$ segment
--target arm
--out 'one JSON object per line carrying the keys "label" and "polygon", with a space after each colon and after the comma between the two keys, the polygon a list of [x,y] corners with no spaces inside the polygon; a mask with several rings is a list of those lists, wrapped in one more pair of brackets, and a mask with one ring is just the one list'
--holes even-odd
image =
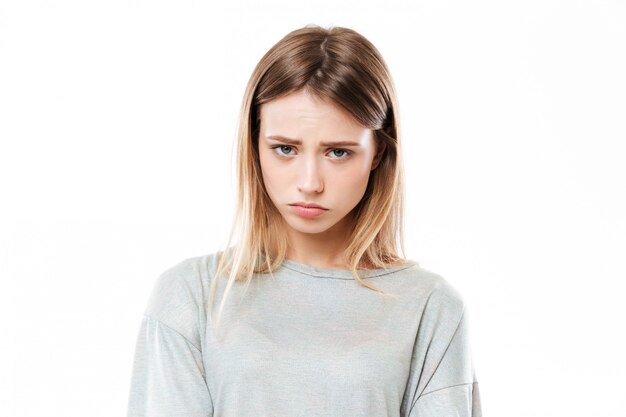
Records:
{"label": "arm", "polygon": [[159,276],[154,285],[144,312],[136,341],[128,404],[127,417],[211,417],[213,413],[213,404],[207,382],[202,352],[206,314],[203,308],[204,290],[197,259],[187,259],[168,269]]}
{"label": "arm", "polygon": [[427,383],[423,391],[417,398],[408,417],[442,417],[446,416],[465,417],[482,417],[479,388],[473,366],[469,341],[468,315],[464,313],[450,343],[438,364],[431,378]]}
{"label": "arm", "polygon": [[469,318],[465,303],[460,293],[445,280],[440,279],[426,299],[419,323],[411,361],[411,368],[401,415],[409,417],[481,417],[482,413],[477,379],[475,375],[469,336]]}
{"label": "arm", "polygon": [[212,403],[205,379],[201,351],[181,335],[157,319],[144,315],[136,343],[128,406],[128,417],[209,417],[213,415]]}

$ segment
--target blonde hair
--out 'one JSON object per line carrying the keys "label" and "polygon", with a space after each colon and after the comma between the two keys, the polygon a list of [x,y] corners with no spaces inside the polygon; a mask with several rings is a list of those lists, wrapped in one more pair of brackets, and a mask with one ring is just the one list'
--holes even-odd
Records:
{"label": "blonde hair", "polygon": [[362,264],[377,268],[402,266],[407,260],[399,255],[396,248],[398,243],[404,255],[403,214],[404,186],[399,136],[398,107],[394,85],[384,60],[372,43],[355,31],[344,27],[331,27],[326,29],[316,25],[308,25],[289,33],[268,50],[256,66],[247,85],[241,107],[237,134],[237,174],[238,188],[236,212],[226,247],[230,247],[233,236],[238,235],[237,244],[228,250],[218,252],[219,260],[208,299],[209,318],[214,329],[212,306],[217,282],[222,273],[228,274],[228,280],[217,317],[218,324],[229,291],[235,281],[244,281],[249,284],[254,274],[271,272],[280,266],[286,256],[287,244],[281,215],[269,197],[263,183],[258,150],[260,115],[259,109],[262,104],[294,92],[303,90],[323,99],[327,99],[345,109],[357,122],[373,130],[377,147],[386,146],[378,167],[372,170],[364,196],[354,209],[354,226],[348,238],[349,243],[344,255],[354,278],[358,283],[382,295],[386,294],[360,277],[356,269]]}

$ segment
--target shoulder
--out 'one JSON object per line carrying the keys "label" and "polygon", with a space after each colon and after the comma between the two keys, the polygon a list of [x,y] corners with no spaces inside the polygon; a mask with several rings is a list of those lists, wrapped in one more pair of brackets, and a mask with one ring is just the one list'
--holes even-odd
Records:
{"label": "shoulder", "polygon": [[198,328],[206,321],[206,303],[212,275],[216,265],[216,253],[189,257],[168,266],[155,278],[145,309],[145,315],[157,320],[191,340],[195,341]]}
{"label": "shoulder", "polygon": [[445,308],[458,314],[462,314],[465,308],[465,299],[458,289],[446,278],[435,273],[435,278],[433,282],[433,286],[428,300],[428,304],[432,308],[435,306],[440,306]]}
{"label": "shoulder", "polygon": [[466,304],[464,297],[452,282],[440,274],[427,269],[416,263],[416,264],[405,270],[405,278],[410,284],[414,297],[418,299],[423,309],[422,312],[430,316],[453,320],[459,319],[465,310]]}

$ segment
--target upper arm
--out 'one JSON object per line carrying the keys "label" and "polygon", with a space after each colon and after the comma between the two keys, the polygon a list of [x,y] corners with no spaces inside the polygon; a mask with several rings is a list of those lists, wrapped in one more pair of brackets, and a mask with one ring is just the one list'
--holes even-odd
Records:
{"label": "upper arm", "polygon": [[184,337],[160,321],[148,315],[144,315],[136,342],[127,413],[127,417],[210,417],[213,413],[212,400],[206,382],[201,351]]}
{"label": "upper arm", "polygon": [[480,402],[472,357],[469,327],[469,317],[464,300],[458,291],[448,283],[442,279],[429,295],[423,309],[418,328],[411,363],[410,375],[407,386],[406,415],[413,417],[441,417],[449,415],[461,417],[480,417]]}
{"label": "upper arm", "polygon": [[473,363],[469,335],[469,320],[466,310],[462,315],[458,325],[450,341],[441,357],[435,356],[437,362],[434,371],[415,400],[408,417],[443,417],[448,415],[457,417],[481,417],[482,413],[480,402],[480,396]]}
{"label": "upper arm", "polygon": [[156,280],[148,299],[136,341],[128,405],[128,417],[201,417],[212,416],[213,410],[212,401],[208,386],[202,351],[204,343],[204,333],[203,328],[206,324],[206,315],[203,302],[204,288],[199,269],[201,265],[197,258],[190,258],[178,263],[161,273]]}

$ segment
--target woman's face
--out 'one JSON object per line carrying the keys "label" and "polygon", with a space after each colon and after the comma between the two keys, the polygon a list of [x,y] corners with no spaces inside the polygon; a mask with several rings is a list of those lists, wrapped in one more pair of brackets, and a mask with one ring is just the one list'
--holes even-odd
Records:
{"label": "woman's face", "polygon": [[[261,105],[260,112],[259,155],[264,184],[271,199],[290,228],[289,232],[312,234],[328,232],[331,238],[333,232],[344,233],[352,220],[348,215],[361,199],[366,189],[370,173],[377,165],[381,151],[375,159],[376,149],[373,132],[355,121],[350,115],[329,101],[322,101],[302,90]],[[323,210],[305,209],[294,205],[297,203],[313,203],[322,206]]]}

